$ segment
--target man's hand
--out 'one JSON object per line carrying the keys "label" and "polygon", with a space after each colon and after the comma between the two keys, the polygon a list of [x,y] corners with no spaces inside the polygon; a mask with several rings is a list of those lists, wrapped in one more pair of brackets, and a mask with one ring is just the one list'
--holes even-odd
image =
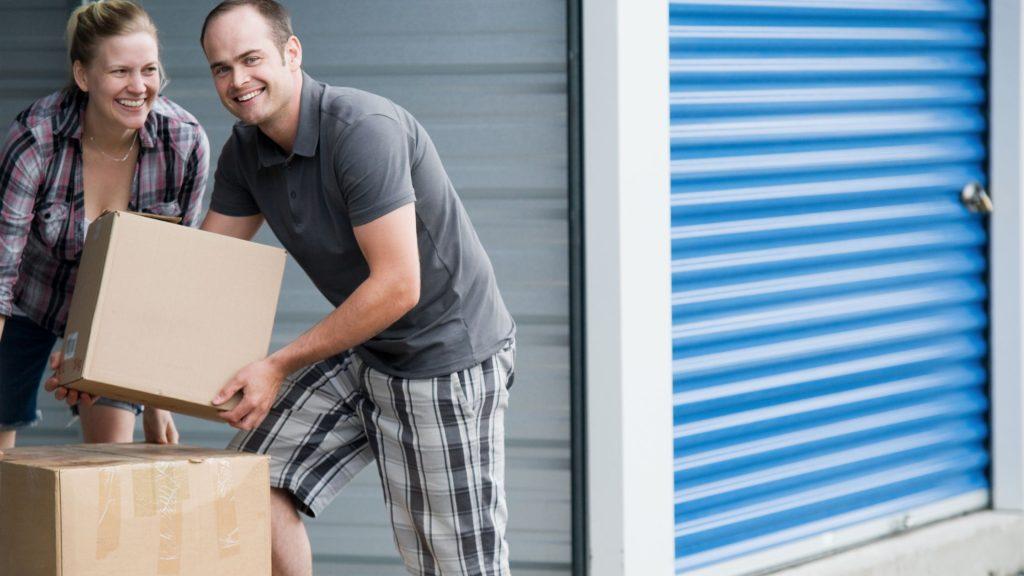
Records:
{"label": "man's hand", "polygon": [[80,402],[88,406],[92,406],[99,397],[93,395],[68,388],[59,384],[58,374],[63,358],[63,353],[61,349],[52,353],[49,361],[53,374],[45,381],[44,386],[45,390],[49,392],[53,392],[55,397],[58,401],[65,400],[70,407]]}
{"label": "man's hand", "polygon": [[222,404],[231,398],[237,392],[242,391],[242,399],[236,407],[219,415],[223,419],[229,422],[232,426],[241,430],[252,430],[260,424],[271,408],[286,374],[267,358],[253,363],[240,370],[220,391],[213,399],[213,405]]}
{"label": "man's hand", "polygon": [[143,424],[145,440],[147,443],[160,444],[178,444],[179,436],[170,411],[149,407],[147,407],[143,413]]}

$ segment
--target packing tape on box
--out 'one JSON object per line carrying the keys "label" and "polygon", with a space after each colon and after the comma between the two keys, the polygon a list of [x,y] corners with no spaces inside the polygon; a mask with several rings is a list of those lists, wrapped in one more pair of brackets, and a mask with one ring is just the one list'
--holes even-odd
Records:
{"label": "packing tape on box", "polygon": [[120,546],[120,542],[122,526],[121,496],[122,490],[122,477],[118,468],[112,467],[100,470],[98,493],[99,500],[98,505],[99,514],[97,523],[96,560],[103,560]]}
{"label": "packing tape on box", "polygon": [[232,477],[231,463],[227,458],[216,459],[216,494],[215,507],[217,527],[217,540],[220,558],[225,558],[237,555],[241,550],[234,485]]}
{"label": "packing tape on box", "polygon": [[[163,461],[153,462],[151,466],[135,467],[131,470],[133,517],[138,518],[157,518],[159,531],[157,575],[180,575],[183,534],[183,503],[190,498],[188,475],[185,468],[188,464],[181,462]],[[120,546],[125,516],[122,512],[123,467],[113,467],[100,470],[96,555],[97,560],[105,559]],[[230,459],[219,458],[214,460],[216,487],[214,506],[217,526],[217,544],[220,558],[228,558],[242,553],[234,478]],[[190,462],[202,463],[204,459]]]}
{"label": "packing tape on box", "polygon": [[135,518],[157,518],[159,534],[157,565],[157,574],[164,575],[180,574],[182,542],[182,511],[181,502],[189,498],[189,489],[186,475],[180,463],[157,461],[148,466],[132,468],[133,504]]}
{"label": "packing tape on box", "polygon": [[181,567],[182,537],[182,501],[189,498],[187,475],[181,462],[153,462],[153,471],[155,502],[155,509],[159,524],[159,540],[157,575],[175,575],[180,573]]}
{"label": "packing tape on box", "polygon": [[133,499],[134,517],[139,518],[155,517],[156,513],[156,497],[155,482],[152,467],[146,467],[140,467],[132,469],[133,491]]}

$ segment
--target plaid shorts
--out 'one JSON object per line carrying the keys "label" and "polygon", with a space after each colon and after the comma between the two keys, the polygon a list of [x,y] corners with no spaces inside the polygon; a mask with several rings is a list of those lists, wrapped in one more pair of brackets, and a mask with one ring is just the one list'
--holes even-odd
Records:
{"label": "plaid shorts", "polygon": [[314,518],[367,463],[376,462],[398,550],[411,573],[426,575],[510,575],[506,537],[507,511],[504,482],[504,423],[514,366],[515,344],[511,342],[481,364],[446,376],[428,379],[402,379],[370,368],[355,354],[340,355],[307,367],[286,380],[269,414],[257,429],[237,434],[230,444],[230,449],[271,455],[271,485],[291,492],[300,511]]}

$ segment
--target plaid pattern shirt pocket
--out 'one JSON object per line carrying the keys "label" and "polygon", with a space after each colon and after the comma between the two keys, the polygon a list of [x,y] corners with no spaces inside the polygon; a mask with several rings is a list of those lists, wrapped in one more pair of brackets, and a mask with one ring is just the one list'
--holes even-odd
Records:
{"label": "plaid pattern shirt pocket", "polygon": [[36,212],[34,228],[41,242],[43,248],[55,259],[66,262],[76,262],[80,257],[83,241],[78,236],[74,228],[74,220],[71,207],[67,202],[56,201],[58,202],[42,203]]}

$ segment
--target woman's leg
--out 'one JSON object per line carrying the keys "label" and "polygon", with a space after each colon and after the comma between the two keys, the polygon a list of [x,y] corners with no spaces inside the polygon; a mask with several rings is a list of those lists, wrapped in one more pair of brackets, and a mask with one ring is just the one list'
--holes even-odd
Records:
{"label": "woman's leg", "polygon": [[132,443],[136,417],[134,412],[118,407],[98,403],[91,406],[79,404],[78,411],[81,422],[84,442],[89,443]]}
{"label": "woman's leg", "polygon": [[48,363],[48,359],[57,337],[26,318],[14,316],[6,320],[0,344],[0,448],[9,448],[15,446],[16,430],[33,424],[39,419],[36,401],[39,386]]}

